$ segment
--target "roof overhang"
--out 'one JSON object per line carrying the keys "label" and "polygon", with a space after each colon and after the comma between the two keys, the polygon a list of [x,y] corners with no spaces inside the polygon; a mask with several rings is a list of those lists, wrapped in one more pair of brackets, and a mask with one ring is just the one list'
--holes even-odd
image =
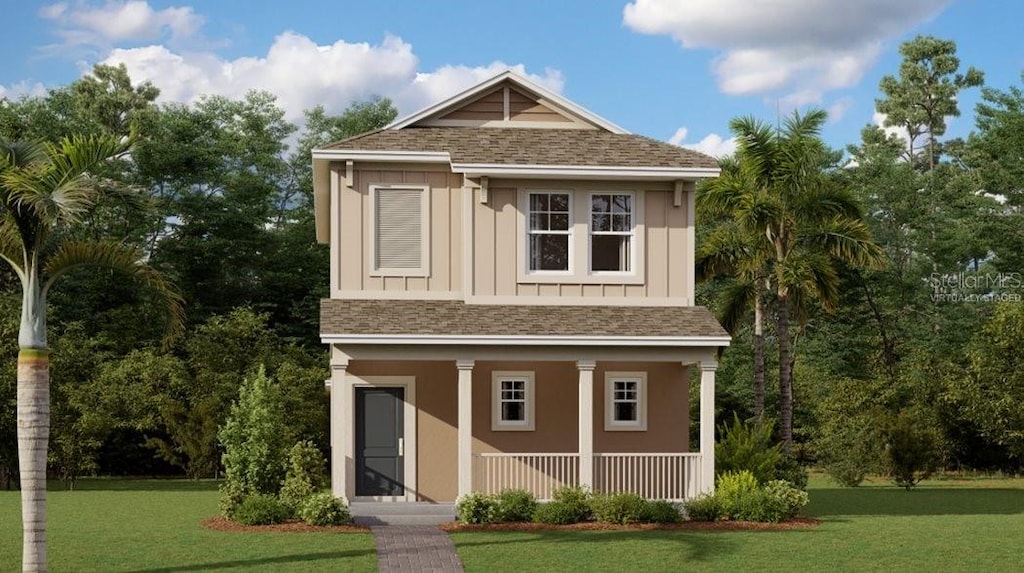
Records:
{"label": "roof overhang", "polygon": [[730,345],[730,336],[636,337],[577,336],[447,335],[400,335],[341,334],[337,335],[321,335],[321,341],[326,344],[370,344],[393,345],[494,345],[517,346],[582,346],[615,347],[631,346],[638,347],[724,347]]}
{"label": "roof overhang", "polygon": [[528,179],[559,178],[613,180],[654,180],[658,181],[691,180],[716,177],[721,173],[719,168],[644,167],[612,166],[537,165],[479,164],[469,164],[451,163],[452,171],[471,177],[512,178]]}

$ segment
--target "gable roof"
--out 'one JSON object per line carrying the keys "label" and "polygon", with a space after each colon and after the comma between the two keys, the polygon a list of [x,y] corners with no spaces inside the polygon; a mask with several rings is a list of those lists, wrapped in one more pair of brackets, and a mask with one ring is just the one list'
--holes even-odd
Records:
{"label": "gable roof", "polygon": [[614,133],[627,134],[626,130],[588,110],[510,70],[508,70],[435,104],[427,107],[407,117],[397,120],[385,128],[396,130],[412,126],[426,119],[442,116],[467,102],[471,101],[506,82],[519,88],[533,95],[598,128]]}

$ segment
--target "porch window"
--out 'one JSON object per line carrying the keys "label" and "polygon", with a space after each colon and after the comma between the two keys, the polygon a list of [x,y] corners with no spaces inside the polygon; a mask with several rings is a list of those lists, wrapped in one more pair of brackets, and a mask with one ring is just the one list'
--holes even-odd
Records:
{"label": "porch window", "polygon": [[634,222],[633,193],[596,193],[590,195],[590,255],[592,272],[632,272]]}
{"label": "porch window", "polygon": [[372,266],[371,274],[375,276],[429,276],[429,187],[423,186],[371,185],[370,190],[372,210],[372,238],[370,242]]}
{"label": "porch window", "polygon": [[528,245],[529,271],[570,271],[571,233],[571,207],[570,194],[566,192],[545,192],[529,192],[528,223]]}
{"label": "porch window", "polygon": [[501,372],[497,371],[492,373],[492,431],[530,431],[534,429],[534,372]]}
{"label": "porch window", "polygon": [[606,372],[605,377],[605,431],[641,431],[646,430],[647,397],[646,392],[646,372]]}

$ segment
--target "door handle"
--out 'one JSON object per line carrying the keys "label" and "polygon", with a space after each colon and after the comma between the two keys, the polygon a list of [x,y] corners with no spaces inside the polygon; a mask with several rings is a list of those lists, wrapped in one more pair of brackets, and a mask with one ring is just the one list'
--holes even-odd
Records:
{"label": "door handle", "polygon": [[398,441],[398,456],[404,456],[404,438],[399,438]]}

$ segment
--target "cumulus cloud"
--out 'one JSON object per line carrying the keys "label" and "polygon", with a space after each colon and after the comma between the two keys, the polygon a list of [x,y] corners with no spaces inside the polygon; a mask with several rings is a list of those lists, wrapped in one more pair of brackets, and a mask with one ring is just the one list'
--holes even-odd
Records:
{"label": "cumulus cloud", "polygon": [[830,123],[840,122],[847,112],[852,106],[854,102],[853,98],[849,97],[843,97],[832,103],[827,109]]}
{"label": "cumulus cloud", "polygon": [[623,22],[639,33],[669,35],[686,48],[703,48],[720,51],[711,65],[721,90],[729,94],[744,95],[783,91],[790,102],[818,103],[823,92],[849,87],[857,83],[877,59],[885,42],[930,19],[943,10],[952,0],[857,0],[794,0],[786,2],[751,2],[747,0],[634,0],[623,9]]}
{"label": "cumulus cloud", "polygon": [[287,32],[277,37],[265,55],[227,59],[210,52],[176,52],[160,45],[113,50],[103,63],[110,64],[124,63],[134,81],[150,81],[159,88],[165,101],[191,102],[206,94],[237,98],[254,89],[266,90],[278,96],[278,101],[292,120],[300,118],[303,110],[321,104],[330,112],[339,112],[353,102],[375,95],[389,96],[404,115],[457,93],[499,72],[510,68],[553,91],[562,90],[563,78],[557,70],[546,70],[540,75],[528,73],[522,65],[511,66],[499,61],[481,67],[445,66],[429,72],[418,72],[418,59],[410,44],[395,36],[387,36],[379,44],[351,43],[341,40],[328,45],[319,45],[304,35]]}
{"label": "cumulus cloud", "polygon": [[205,20],[191,8],[174,6],[159,10],[154,9],[144,0],[108,0],[99,6],[83,1],[61,2],[44,6],[39,12],[41,18],[55,22],[56,35],[62,39],[62,44],[48,47],[51,51],[60,48],[89,46],[101,48],[125,42],[145,42],[162,39],[177,43],[195,36]]}
{"label": "cumulus cloud", "polygon": [[22,81],[8,86],[0,85],[0,100],[8,99],[15,100],[27,96],[44,96],[46,93],[46,89],[42,84],[37,82],[33,83]]}
{"label": "cumulus cloud", "polygon": [[680,126],[668,140],[670,144],[676,145],[684,148],[696,150],[711,156],[718,158],[730,155],[735,152],[737,144],[734,137],[725,138],[715,133],[709,134],[699,141],[691,144],[684,143],[688,134],[688,129]]}

